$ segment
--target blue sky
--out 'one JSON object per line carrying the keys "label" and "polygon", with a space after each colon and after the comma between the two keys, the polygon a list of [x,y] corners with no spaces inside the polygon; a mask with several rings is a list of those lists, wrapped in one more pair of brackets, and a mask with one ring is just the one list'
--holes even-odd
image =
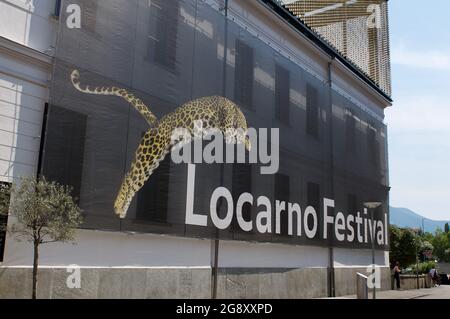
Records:
{"label": "blue sky", "polygon": [[405,207],[432,219],[450,219],[450,150],[450,1],[446,0],[390,0],[390,13],[391,51],[394,106],[386,110],[386,119],[389,131],[390,182],[392,187],[390,200],[393,207]]}

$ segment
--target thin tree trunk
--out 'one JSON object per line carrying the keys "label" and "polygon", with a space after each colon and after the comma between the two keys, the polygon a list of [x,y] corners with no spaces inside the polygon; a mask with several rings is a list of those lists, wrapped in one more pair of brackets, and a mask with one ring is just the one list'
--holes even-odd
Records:
{"label": "thin tree trunk", "polygon": [[37,280],[38,266],[39,252],[38,247],[39,249],[39,245],[36,241],[34,244],[34,252],[33,271],[33,278],[32,295],[32,299],[37,299]]}

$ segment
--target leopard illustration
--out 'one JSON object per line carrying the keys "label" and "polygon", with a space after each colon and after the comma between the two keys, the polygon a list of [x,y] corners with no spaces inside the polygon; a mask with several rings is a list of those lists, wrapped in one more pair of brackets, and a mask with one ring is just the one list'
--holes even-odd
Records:
{"label": "leopard illustration", "polygon": [[186,129],[195,139],[199,121],[205,130],[210,129],[220,130],[225,135],[226,143],[244,144],[246,149],[250,152],[251,144],[247,134],[248,128],[246,118],[238,106],[227,98],[220,96],[203,97],[186,103],[179,107],[175,111],[164,116],[159,120],[147,107],[144,102],[123,88],[113,87],[96,87],[82,86],[80,82],[80,74],[78,70],[73,70],[71,74],[71,82],[78,91],[88,94],[115,96],[123,98],[135,108],[146,120],[150,127],[143,137],[137,150],[129,171],[125,176],[114,204],[115,213],[121,218],[125,218],[129,207],[135,195],[158,167],[160,163],[173,148],[190,142],[189,138],[174,140],[171,133],[178,129]]}

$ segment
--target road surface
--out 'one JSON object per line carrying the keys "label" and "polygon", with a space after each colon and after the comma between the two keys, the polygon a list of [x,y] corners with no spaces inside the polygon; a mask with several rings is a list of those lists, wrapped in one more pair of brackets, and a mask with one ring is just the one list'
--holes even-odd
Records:
{"label": "road surface", "polygon": [[[434,288],[427,289],[413,290],[392,290],[377,292],[376,296],[378,300],[379,299],[450,299],[450,286],[449,285],[445,286],[442,286]],[[349,296],[344,296],[337,299],[355,299],[357,295],[353,295]],[[371,294],[369,291],[369,299],[371,299]]]}

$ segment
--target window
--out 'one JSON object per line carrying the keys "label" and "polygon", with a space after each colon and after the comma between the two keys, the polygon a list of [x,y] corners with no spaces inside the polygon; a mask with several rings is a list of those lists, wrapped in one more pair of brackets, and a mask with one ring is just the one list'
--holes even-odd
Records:
{"label": "window", "polygon": [[[234,164],[232,174],[232,195],[234,200],[237,200],[241,194],[246,192],[251,193],[252,191],[252,178],[251,165],[247,164]],[[247,221],[251,220],[251,205],[247,204],[243,206],[242,213],[243,219]],[[240,229],[236,219],[234,219],[232,223],[232,229],[236,230]]]}
{"label": "window", "polygon": [[275,174],[275,199],[277,200],[286,202],[286,211],[282,212],[280,218],[280,226],[281,235],[288,235],[288,217],[287,206],[290,199],[290,180],[289,176],[281,174]]}
{"label": "window", "polygon": [[84,28],[90,32],[94,33],[96,29],[97,19],[97,13],[98,5],[97,1],[85,1],[83,7],[83,13],[82,24]]}
{"label": "window", "polygon": [[170,173],[171,157],[168,155],[160,164],[157,170],[154,171],[150,178],[139,192],[137,198],[137,210],[136,215],[138,220],[160,223],[167,223],[168,203],[169,187]]}
{"label": "window", "polygon": [[307,205],[315,208],[317,212],[319,212],[320,204],[320,185],[315,183],[308,183],[307,186]]}
{"label": "window", "polygon": [[355,153],[356,149],[356,120],[354,115],[349,109],[348,111],[347,109],[345,119],[346,117],[346,132],[345,130],[346,136],[345,135],[346,152],[347,154],[351,154]]}
{"label": "window", "polygon": [[285,69],[278,65],[276,65],[275,76],[275,106],[276,118],[285,124],[289,125],[290,105],[290,75],[289,71]]}
{"label": "window", "polygon": [[242,106],[247,108],[252,109],[253,105],[253,93],[254,71],[254,62],[253,49],[244,43],[240,40],[236,40],[236,46],[235,81],[235,88],[234,93],[236,102]]}
{"label": "window", "polygon": [[372,165],[376,168],[379,168],[380,162],[380,147],[379,143],[377,139],[377,130],[370,123],[367,128],[367,143],[369,160]]}
{"label": "window", "polygon": [[179,0],[153,0],[152,3],[150,21],[155,20],[156,22],[156,27],[154,30],[152,24],[151,27],[147,52],[147,57],[149,60],[159,64],[172,71],[176,71],[177,46],[178,30]]}
{"label": "window", "polygon": [[42,167],[44,152],[46,136],[47,125],[48,119],[49,104],[45,103],[43,116],[42,121],[41,135],[40,142],[39,154],[37,168],[37,173],[39,177],[43,172],[42,171]]}
{"label": "window", "polygon": [[356,214],[358,211],[358,203],[357,196],[354,194],[349,194],[348,197],[348,205],[347,203],[348,214]]}
{"label": "window", "polygon": [[[4,253],[6,237],[6,228],[8,220],[8,211],[3,211],[0,215],[0,262],[3,262],[4,258]],[[7,195],[5,198],[0,198],[1,202],[7,204],[9,203],[9,194],[4,194]],[[0,187],[4,187],[8,188],[11,187],[11,183],[0,182]]]}
{"label": "window", "polygon": [[[310,206],[314,207],[317,213],[317,215],[320,215],[320,185],[318,184],[309,182],[308,184],[307,182],[307,205]],[[313,225],[310,225],[311,220],[309,218],[308,223],[308,228],[311,229]]]}
{"label": "window", "polygon": [[63,185],[67,185],[73,188],[73,195],[76,199],[80,198],[84,157],[84,149],[86,133],[87,119],[86,115],[56,106],[51,106],[49,111],[48,128],[46,136],[45,156],[43,164],[43,173],[49,180],[56,181]]}
{"label": "window", "polygon": [[306,131],[308,135],[318,138],[319,136],[319,117],[318,98],[318,94],[317,89],[312,86],[313,85],[307,84],[307,93],[306,110],[307,116]]}
{"label": "window", "polygon": [[54,12],[54,16],[56,17],[60,17],[61,5],[61,0],[56,0],[55,3]]}

